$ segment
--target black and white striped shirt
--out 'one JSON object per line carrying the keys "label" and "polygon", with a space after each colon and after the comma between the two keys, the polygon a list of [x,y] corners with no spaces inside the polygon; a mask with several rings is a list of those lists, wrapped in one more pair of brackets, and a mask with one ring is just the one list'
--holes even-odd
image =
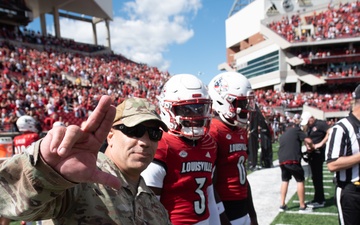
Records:
{"label": "black and white striped shirt", "polygon": [[[329,134],[329,138],[326,145],[326,159],[327,163],[333,161],[342,156],[350,156],[359,153],[360,147],[360,122],[352,113],[347,117],[342,119],[334,125],[331,129]],[[343,182],[347,183],[352,182],[359,181],[360,168],[360,164],[357,164],[352,167],[345,170],[341,170],[336,172],[336,178],[338,182]]]}

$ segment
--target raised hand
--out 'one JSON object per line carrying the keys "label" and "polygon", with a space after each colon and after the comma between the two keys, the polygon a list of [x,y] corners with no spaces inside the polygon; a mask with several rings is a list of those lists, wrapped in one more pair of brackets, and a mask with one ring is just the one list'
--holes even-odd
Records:
{"label": "raised hand", "polygon": [[40,147],[40,151],[43,158],[50,166],[65,178],[71,181],[80,183],[85,182],[99,183],[119,189],[121,185],[119,179],[107,173],[101,171],[97,169],[96,163],[98,151],[106,137],[112,125],[116,112],[115,107],[111,105],[111,98],[108,96],[102,96],[96,108],[81,128],[79,126],[71,125],[67,127],[56,127],[50,130],[43,140]]}

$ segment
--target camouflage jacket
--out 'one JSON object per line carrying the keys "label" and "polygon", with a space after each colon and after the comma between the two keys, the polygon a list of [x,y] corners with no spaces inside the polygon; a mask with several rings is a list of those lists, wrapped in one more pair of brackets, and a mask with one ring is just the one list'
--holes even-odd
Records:
{"label": "camouflage jacket", "polygon": [[112,224],[121,225],[143,225],[147,224],[162,225],[166,225],[170,224],[166,210],[150,189],[146,185],[142,177],[136,192],[126,181],[122,174],[112,161],[103,154],[99,152],[97,163],[99,169],[110,173],[118,177],[122,183],[122,188],[118,191],[109,187],[94,183],[72,183],[65,179],[45,163],[40,156],[39,152],[40,140],[31,145],[23,154],[16,155],[0,164],[0,215],[16,220],[20,220],[33,221],[43,219],[53,219],[54,224],[95,224],[108,225]]}

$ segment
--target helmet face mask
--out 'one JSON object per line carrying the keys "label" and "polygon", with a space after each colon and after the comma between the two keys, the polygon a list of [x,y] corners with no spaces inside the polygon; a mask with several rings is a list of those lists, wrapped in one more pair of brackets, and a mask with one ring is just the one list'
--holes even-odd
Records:
{"label": "helmet face mask", "polygon": [[220,74],[216,76],[210,81],[209,88],[209,93],[213,101],[213,106],[214,110],[226,124],[233,126],[239,126],[244,127],[248,124],[249,118],[249,113],[255,111],[255,98],[254,93],[251,87],[250,83],[246,77],[239,73],[235,72],[226,72]]}
{"label": "helmet face mask", "polygon": [[204,101],[204,103],[191,104],[175,105],[174,105],[173,109],[174,107],[175,114],[184,117],[201,117],[206,115],[209,110],[210,106],[208,101]]}
{"label": "helmet face mask", "polygon": [[193,75],[189,74],[180,74],[172,77],[166,83],[160,95],[159,99],[160,115],[169,128],[171,133],[180,136],[193,140],[199,139],[208,133],[211,119],[211,100],[205,87],[200,80]]}

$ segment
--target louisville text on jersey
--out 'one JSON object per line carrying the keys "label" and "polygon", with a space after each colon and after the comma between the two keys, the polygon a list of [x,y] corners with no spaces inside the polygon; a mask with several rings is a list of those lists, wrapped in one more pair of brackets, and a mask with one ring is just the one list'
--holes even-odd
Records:
{"label": "louisville text on jersey", "polygon": [[194,161],[192,162],[183,162],[182,165],[181,173],[198,172],[212,172],[213,164],[214,163],[203,161]]}
{"label": "louisville text on jersey", "polygon": [[235,143],[237,144],[232,144],[228,147],[230,147],[229,151],[230,153],[233,152],[242,151],[246,151],[247,149],[247,148],[246,144],[242,143]]}

